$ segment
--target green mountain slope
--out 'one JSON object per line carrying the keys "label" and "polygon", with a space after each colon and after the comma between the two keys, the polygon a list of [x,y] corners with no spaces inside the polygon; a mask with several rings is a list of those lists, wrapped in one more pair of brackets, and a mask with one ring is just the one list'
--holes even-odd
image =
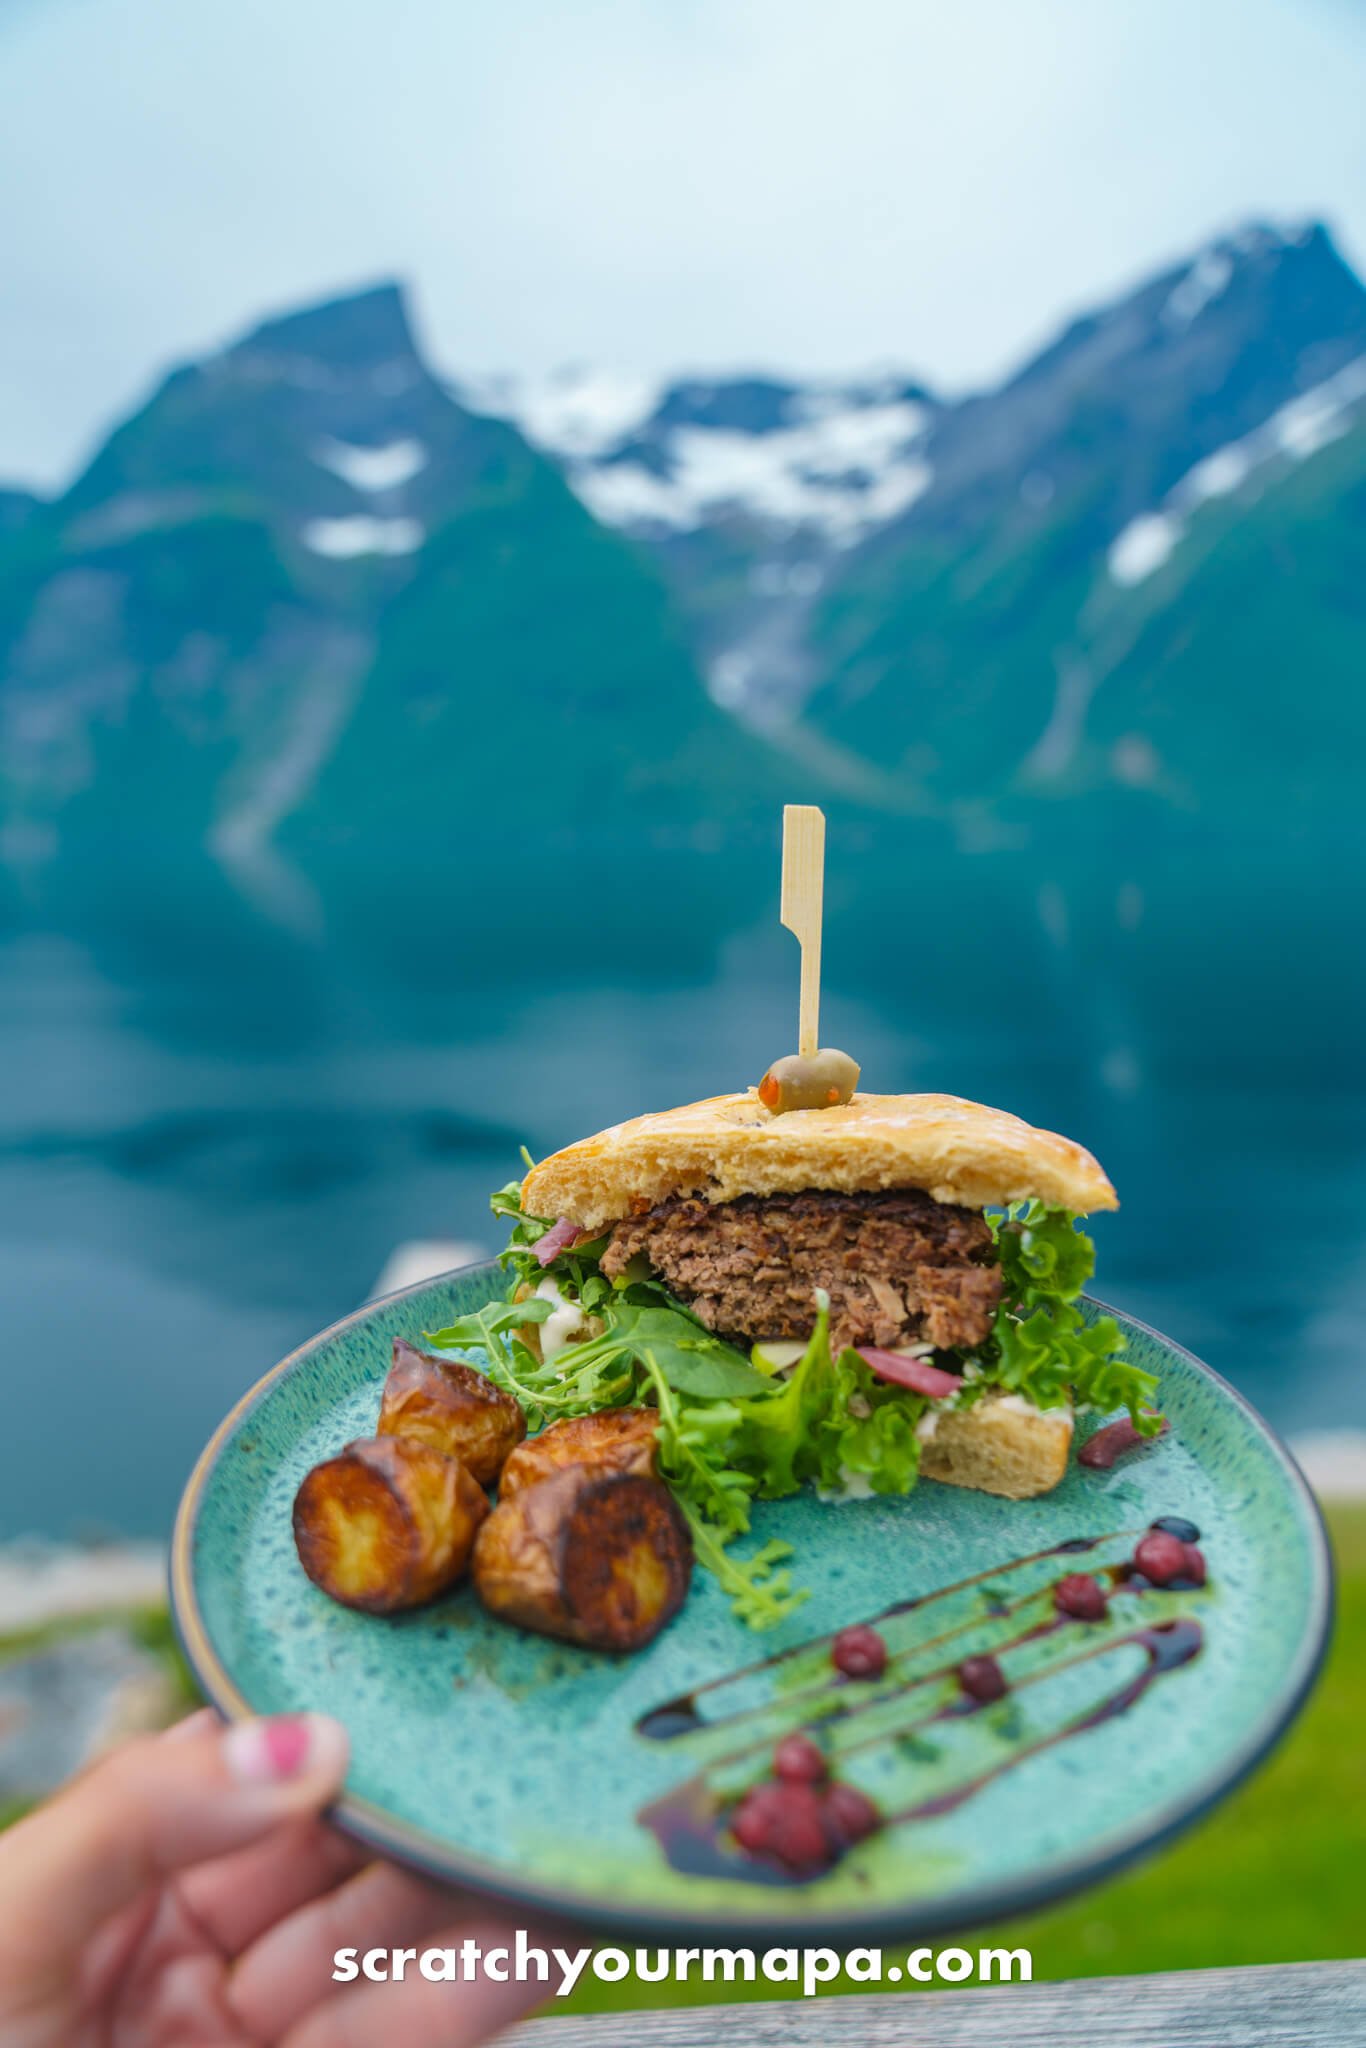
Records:
{"label": "green mountain slope", "polygon": [[1366,421],[1298,464],[1285,462],[1241,492],[1201,507],[1168,562],[1133,591],[1098,590],[1083,620],[1096,685],[1079,743],[1056,779],[1083,788],[1109,779],[1136,781],[1167,793],[1173,804],[1218,812],[1220,783],[1234,783],[1251,820],[1259,810],[1323,827],[1336,806],[1343,821],[1357,812],[1360,765],[1366,754]]}
{"label": "green mountain slope", "polygon": [[628,542],[604,530],[512,426],[468,413],[433,379],[417,353],[398,291],[383,288],[264,325],[220,356],[176,371],[110,439],[63,499],[26,507],[0,534],[0,767],[9,872],[33,901],[104,890],[113,861],[155,874],[198,859],[223,865],[255,900],[287,919],[317,915],[293,862],[329,889],[418,882],[439,860],[504,829],[524,803],[525,830],[554,847],[682,846],[704,820],[737,829],[771,813],[782,792],[766,750],[713,707],[674,628],[657,573]]}
{"label": "green mountain slope", "polygon": [[[417,574],[380,615],[376,657],[351,722],[297,822],[298,832],[342,843],[375,820],[394,832],[389,847],[458,839],[473,819],[532,817],[552,845],[646,833],[661,843],[697,818],[703,780],[722,813],[752,810],[756,777],[773,784],[758,747],[705,698],[671,622],[658,578],[618,537],[594,525],[556,473],[519,447],[430,538]],[[384,762],[385,778],[375,786],[376,760]]]}
{"label": "green mountain slope", "polygon": [[[811,725],[895,774],[922,803],[959,822],[982,811],[1048,829],[1048,799],[1108,788],[1126,810],[1133,790],[1176,815],[1249,813],[1285,773],[1278,707],[1293,657],[1322,661],[1326,723],[1357,715],[1338,678],[1362,625],[1350,592],[1361,584],[1362,532],[1351,451],[1340,438],[1366,402],[1366,292],[1321,226],[1285,233],[1259,227],[1209,247],[1196,262],[1077,322],[1002,389],[940,412],[925,448],[933,479],[909,511],[835,566],[809,624],[818,683],[804,710]],[[1108,824],[1093,804],[1087,829]]]}

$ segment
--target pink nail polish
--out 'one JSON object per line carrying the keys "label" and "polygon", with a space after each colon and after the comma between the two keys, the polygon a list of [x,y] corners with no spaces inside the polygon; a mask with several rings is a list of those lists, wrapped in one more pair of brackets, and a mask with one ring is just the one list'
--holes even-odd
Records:
{"label": "pink nail polish", "polygon": [[244,1721],[231,1726],[224,1738],[224,1756],[230,1772],[241,1781],[251,1783],[280,1783],[301,1775],[313,1760],[314,1732],[311,1717],[303,1715]]}
{"label": "pink nail polish", "polygon": [[310,1728],[302,1717],[284,1717],[270,1720],[264,1724],[263,1735],[271,1776],[278,1779],[289,1778],[299,1773],[305,1766],[310,1750]]}

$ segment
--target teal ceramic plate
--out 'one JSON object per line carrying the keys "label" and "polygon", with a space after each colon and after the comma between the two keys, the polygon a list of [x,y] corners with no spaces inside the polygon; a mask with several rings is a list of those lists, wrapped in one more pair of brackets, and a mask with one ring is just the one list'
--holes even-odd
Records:
{"label": "teal ceramic plate", "polygon": [[[396,1621],[367,1617],[334,1605],[305,1579],[292,1547],[291,1500],[306,1470],[350,1438],[372,1432],[393,1336],[437,1328],[500,1291],[496,1267],[470,1267],[370,1305],[304,1346],[246,1395],[206,1448],[180,1506],[172,1558],[173,1610],[185,1653],[206,1695],[227,1715],[326,1708],[348,1726],[353,1761],[337,1821],[384,1853],[494,1895],[614,1928],[677,1935],[860,1941],[936,1933],[1031,1906],[1114,1870],[1208,1808],[1262,1758],[1307,1696],[1331,1618],[1331,1567],[1319,1517],[1303,1480],[1270,1429],[1229,1386],[1174,1343],[1121,1316],[1137,1361],[1160,1374],[1170,1435],[1104,1472],[1072,1468],[1053,1494],[1023,1504],[927,1483],[910,1498],[825,1503],[805,1496],[760,1507],[754,1535],[789,1539],[811,1599],[781,1632],[756,1637],[735,1621],[715,1583],[699,1570],[682,1613],[644,1653],[621,1659],[575,1650],[492,1621],[468,1590]],[[860,1844],[827,1874],[806,1883],[757,1882],[727,1850],[717,1820],[787,1726],[834,1707],[825,1735],[837,1770],[897,1820]],[[1210,1578],[1203,1590],[1119,1590],[1106,1621],[1049,1627],[1052,1583],[1064,1572],[1118,1567],[1151,1521],[1176,1514],[1198,1525]],[[881,1625],[894,1659],[884,1685],[830,1687],[829,1630],[895,1609]],[[975,1713],[957,1713],[956,1661],[1005,1643],[1011,1695]]]}

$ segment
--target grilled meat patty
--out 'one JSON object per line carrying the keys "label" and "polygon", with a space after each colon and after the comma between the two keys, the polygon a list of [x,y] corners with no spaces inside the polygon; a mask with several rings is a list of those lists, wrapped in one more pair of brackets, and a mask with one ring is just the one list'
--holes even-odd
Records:
{"label": "grilled meat patty", "polygon": [[972,1347],[989,1335],[1002,1284],[991,1231],[980,1212],[939,1203],[919,1190],[848,1194],[820,1191],[742,1197],[720,1204],[679,1196],[615,1225],[600,1264],[613,1278],[641,1253],[669,1288],[714,1332],[748,1340],[805,1338],[814,1320],[813,1290],[819,1285],[830,1293],[832,1344],[893,1347],[923,1340],[941,1347]]}

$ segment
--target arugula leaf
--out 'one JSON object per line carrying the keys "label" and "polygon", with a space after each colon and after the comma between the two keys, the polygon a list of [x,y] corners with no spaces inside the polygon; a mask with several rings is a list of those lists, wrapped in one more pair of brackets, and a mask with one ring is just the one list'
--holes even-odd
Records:
{"label": "arugula leaf", "polygon": [[564,1348],[550,1364],[539,1361],[516,1333],[521,1324],[543,1321],[556,1305],[547,1299],[534,1297],[518,1302],[494,1302],[442,1330],[424,1335],[433,1347],[462,1353],[474,1348],[484,1353],[486,1375],[521,1402],[533,1431],[550,1420],[579,1415],[629,1403],[637,1391],[638,1375],[630,1358],[598,1339]]}
{"label": "arugula leaf", "polygon": [[554,1311],[556,1303],[544,1297],[531,1297],[519,1302],[489,1303],[438,1332],[423,1334],[432,1342],[444,1348],[459,1348],[466,1343],[487,1348],[490,1336],[499,1336],[526,1324],[543,1322]]}
{"label": "arugula leaf", "polygon": [[818,1426],[828,1423],[838,1384],[829,1344],[829,1296],[817,1290],[817,1323],[802,1359],[782,1381],[765,1378],[763,1393],[737,1405],[737,1427],[731,1449],[735,1462],[755,1476],[760,1496],[773,1499],[797,1491],[807,1480],[823,1478],[830,1459],[823,1459],[816,1438]]}
{"label": "arugula leaf", "polygon": [[716,1337],[699,1322],[679,1309],[656,1306],[637,1307],[627,1303],[609,1309],[611,1337],[642,1363],[648,1354],[672,1388],[700,1399],[723,1400],[767,1390],[772,1382],[749,1363],[740,1352]]}

